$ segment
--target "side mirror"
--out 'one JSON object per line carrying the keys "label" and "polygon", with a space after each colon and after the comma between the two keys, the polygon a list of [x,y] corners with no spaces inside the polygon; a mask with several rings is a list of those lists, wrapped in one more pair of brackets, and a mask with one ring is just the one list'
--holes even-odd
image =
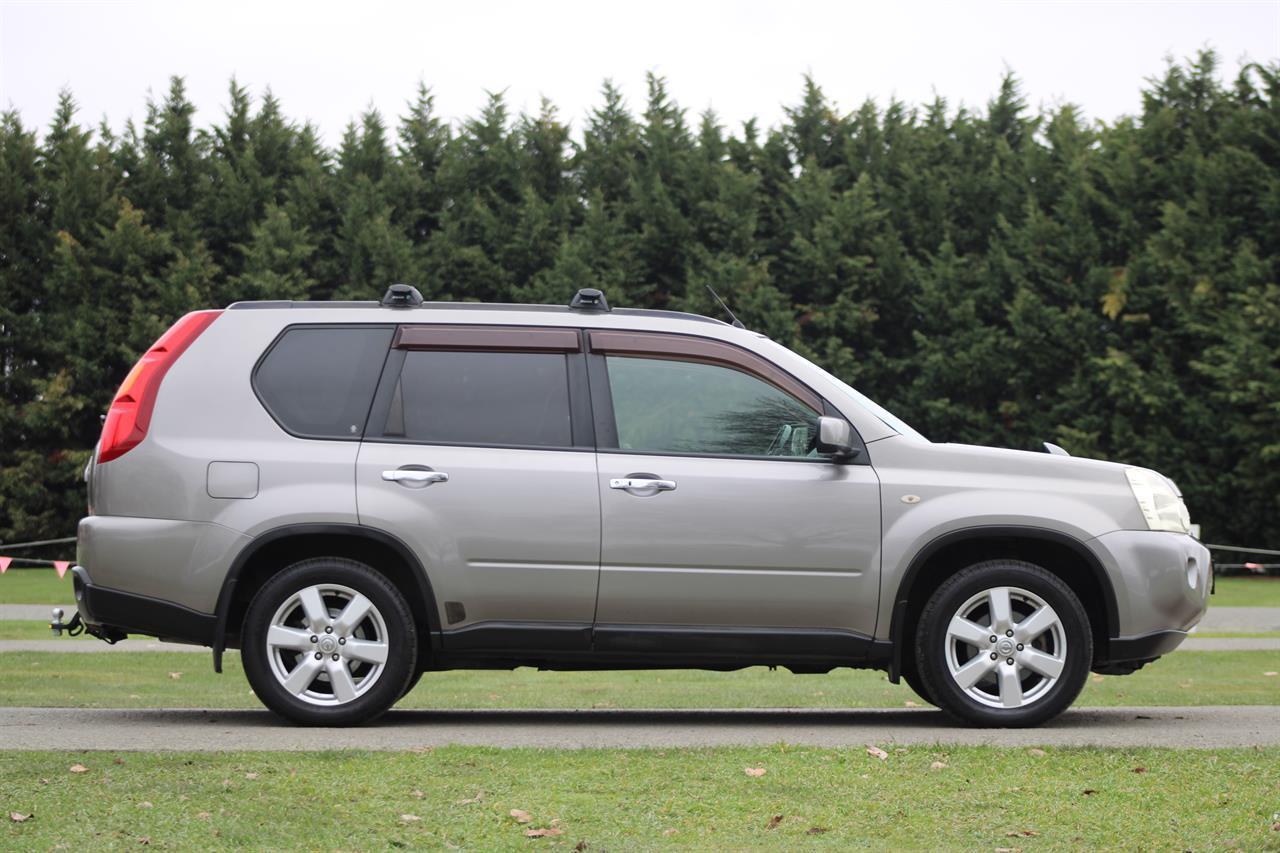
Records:
{"label": "side mirror", "polygon": [[823,416],[818,419],[818,431],[816,446],[818,453],[830,457],[834,460],[841,461],[852,458],[859,452],[854,443],[851,424],[840,418]]}

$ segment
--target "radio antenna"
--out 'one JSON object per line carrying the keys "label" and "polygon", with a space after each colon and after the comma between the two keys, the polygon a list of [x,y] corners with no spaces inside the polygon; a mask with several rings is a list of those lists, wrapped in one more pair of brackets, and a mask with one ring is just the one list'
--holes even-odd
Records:
{"label": "radio antenna", "polygon": [[731,318],[732,324],[735,328],[745,329],[744,324],[739,320],[711,286],[710,284],[705,284],[706,288],[724,311]]}

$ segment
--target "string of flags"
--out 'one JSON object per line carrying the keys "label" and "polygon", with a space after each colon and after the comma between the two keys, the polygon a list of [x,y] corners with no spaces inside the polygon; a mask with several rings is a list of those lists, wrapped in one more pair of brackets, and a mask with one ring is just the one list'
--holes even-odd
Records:
{"label": "string of flags", "polygon": [[0,556],[0,574],[4,574],[9,568],[12,563],[17,562],[40,565],[52,565],[60,579],[64,577],[71,564],[71,561],[49,560],[43,560],[23,558],[17,558],[5,556]]}

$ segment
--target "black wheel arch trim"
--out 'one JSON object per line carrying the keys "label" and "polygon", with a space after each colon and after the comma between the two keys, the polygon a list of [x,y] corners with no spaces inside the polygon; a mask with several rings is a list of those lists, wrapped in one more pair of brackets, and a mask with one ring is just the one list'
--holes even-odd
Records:
{"label": "black wheel arch trim", "polygon": [[[1088,567],[1102,591],[1108,626],[1108,641],[1116,638],[1119,625],[1119,611],[1112,583],[1099,559],[1082,541],[1068,534],[1045,528],[1015,525],[993,525],[962,528],[939,535],[924,546],[914,555],[898,586],[899,594],[892,611],[890,627],[890,638],[893,650],[889,673],[891,681],[896,683],[902,670],[903,637],[909,600],[902,594],[902,590],[910,590],[919,572],[932,556],[942,549],[960,542],[981,539],[1040,539],[1067,547],[1081,558]],[[1105,650],[1095,649],[1095,656],[1106,658]]]}
{"label": "black wheel arch trim", "polygon": [[433,589],[424,566],[414,553],[401,539],[381,529],[359,524],[330,522],[326,523],[300,523],[281,526],[260,534],[242,548],[233,561],[224,580],[217,601],[213,634],[213,655],[215,672],[222,672],[222,655],[226,648],[227,627],[236,586],[244,568],[263,547],[287,538],[321,535],[365,539],[389,548],[402,558],[421,582],[422,603],[427,615],[427,635],[438,636],[441,630]]}

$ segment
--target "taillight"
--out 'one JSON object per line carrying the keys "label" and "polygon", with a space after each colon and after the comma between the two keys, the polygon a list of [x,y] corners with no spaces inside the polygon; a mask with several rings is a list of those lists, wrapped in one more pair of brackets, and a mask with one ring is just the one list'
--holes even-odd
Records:
{"label": "taillight", "polygon": [[221,309],[188,313],[167,330],[136,363],[120,387],[112,402],[104,422],[97,459],[98,463],[108,462],[128,452],[145,438],[161,382],[167,371],[198,336],[221,314]]}

